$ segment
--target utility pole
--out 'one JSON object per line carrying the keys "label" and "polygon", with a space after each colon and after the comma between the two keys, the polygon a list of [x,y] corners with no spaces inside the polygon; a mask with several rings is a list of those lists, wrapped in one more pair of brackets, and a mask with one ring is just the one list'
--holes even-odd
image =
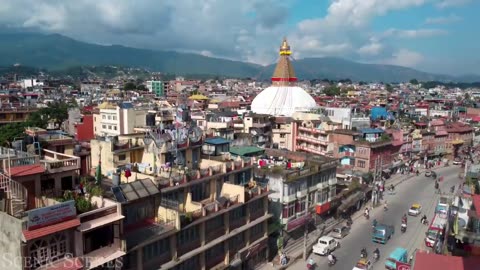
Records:
{"label": "utility pole", "polygon": [[377,187],[376,183],[377,179],[378,161],[378,157],[376,157],[374,166],[374,170],[372,186],[372,206],[375,206],[376,202],[375,201],[375,195]]}
{"label": "utility pole", "polygon": [[[379,170],[378,170],[380,182],[382,187],[384,188],[385,183],[382,176],[383,168],[383,156],[380,156],[380,163]],[[382,192],[382,193],[381,194],[383,198],[383,192],[383,191],[380,190],[379,192]]]}
{"label": "utility pole", "polygon": [[304,244],[303,259],[306,260],[307,258],[307,246],[308,228],[308,224],[309,220],[307,217],[308,213],[309,215],[309,210],[308,206],[309,194],[307,190],[307,193],[305,201],[305,218],[306,220],[304,226]]}

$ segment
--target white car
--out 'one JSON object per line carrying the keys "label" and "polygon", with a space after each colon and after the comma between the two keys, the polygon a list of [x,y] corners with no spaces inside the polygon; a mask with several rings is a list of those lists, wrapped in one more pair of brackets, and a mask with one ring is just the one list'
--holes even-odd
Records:
{"label": "white car", "polygon": [[323,236],[318,239],[317,243],[313,246],[312,250],[314,254],[323,255],[321,256],[327,255],[332,251],[339,247],[339,242],[332,237],[328,236]]}
{"label": "white car", "polygon": [[457,160],[456,160],[451,163],[454,165],[460,165],[463,163],[461,161]]}
{"label": "white car", "polygon": [[422,207],[421,206],[420,204],[413,204],[408,211],[408,215],[413,216],[418,216],[421,212]]}

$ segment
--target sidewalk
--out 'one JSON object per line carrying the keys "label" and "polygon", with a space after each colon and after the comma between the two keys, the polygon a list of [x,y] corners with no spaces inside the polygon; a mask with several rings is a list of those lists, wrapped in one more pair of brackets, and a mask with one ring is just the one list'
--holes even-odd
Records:
{"label": "sidewalk", "polygon": [[[278,255],[270,262],[257,269],[265,270],[269,270],[286,269],[299,259],[303,258],[304,245],[304,241],[303,236],[295,241],[290,240],[287,246],[284,247],[284,250],[289,260],[287,265],[283,266],[280,265],[280,259]],[[313,231],[307,235],[307,251],[309,255],[311,251],[311,247],[318,239],[321,236],[329,234],[333,228],[345,221],[343,219],[334,220],[331,224],[323,224],[324,226],[320,225],[315,231]],[[405,181],[416,176],[415,172],[410,174],[395,174],[389,179],[385,180],[385,185],[387,184],[396,186]],[[352,220],[355,220],[363,216],[363,211],[358,211],[352,215]],[[367,206],[371,207],[373,202],[369,201],[367,204]],[[423,173],[426,169],[419,169],[419,173]],[[430,169],[435,169],[439,167],[434,167]]]}

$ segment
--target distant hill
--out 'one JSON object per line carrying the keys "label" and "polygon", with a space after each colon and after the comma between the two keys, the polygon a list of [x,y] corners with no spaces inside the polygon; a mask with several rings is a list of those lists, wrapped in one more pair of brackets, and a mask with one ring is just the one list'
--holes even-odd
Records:
{"label": "distant hill", "polygon": [[[170,74],[185,75],[189,74],[244,78],[248,77],[268,79],[273,72],[274,65],[266,67],[255,64],[203,56],[195,54],[139,49],[116,45],[110,46],[96,45],[78,41],[58,34],[49,35],[26,33],[19,33],[15,34],[0,34],[0,66],[10,66],[16,64],[51,70],[60,70],[82,66],[98,66],[115,65],[127,67],[137,67]],[[348,78],[355,81],[402,82],[415,78],[420,81],[463,81],[467,82],[480,81],[480,76],[472,75],[457,78],[452,76],[432,74],[398,66],[359,63],[337,58],[327,57],[323,58],[309,58],[293,61],[299,79],[321,79],[325,78],[335,80]]]}

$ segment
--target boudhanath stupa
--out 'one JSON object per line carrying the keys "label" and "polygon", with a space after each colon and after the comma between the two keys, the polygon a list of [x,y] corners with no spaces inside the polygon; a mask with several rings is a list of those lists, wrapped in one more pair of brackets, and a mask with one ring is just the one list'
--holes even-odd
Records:
{"label": "boudhanath stupa", "polygon": [[251,106],[251,111],[260,114],[268,114],[274,116],[291,116],[296,112],[303,112],[312,110],[313,108],[317,107],[315,100],[305,90],[300,87],[296,86],[297,80],[290,58],[291,52],[290,47],[286,39],[284,39],[280,48],[280,57],[272,77],[272,85],[264,90],[253,99]]}

